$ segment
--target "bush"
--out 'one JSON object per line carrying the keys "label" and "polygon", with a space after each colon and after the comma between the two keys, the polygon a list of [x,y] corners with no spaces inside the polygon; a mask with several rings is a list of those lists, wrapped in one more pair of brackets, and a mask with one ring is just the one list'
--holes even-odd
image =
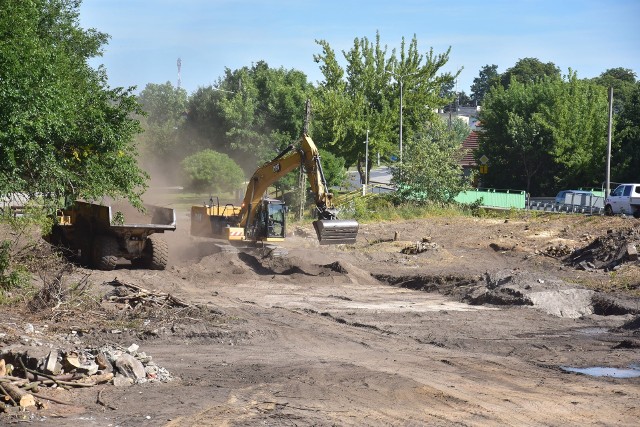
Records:
{"label": "bush", "polygon": [[238,164],[225,154],[207,149],[186,158],[181,162],[185,177],[185,187],[196,192],[212,192],[216,193],[223,192],[231,192],[238,188],[241,188],[244,180],[244,173]]}
{"label": "bush", "polygon": [[12,258],[13,253],[12,250],[13,246],[11,241],[7,240],[3,240],[0,244],[0,302],[4,302],[11,293],[12,290],[23,287],[29,282],[30,276],[24,266],[14,264]]}

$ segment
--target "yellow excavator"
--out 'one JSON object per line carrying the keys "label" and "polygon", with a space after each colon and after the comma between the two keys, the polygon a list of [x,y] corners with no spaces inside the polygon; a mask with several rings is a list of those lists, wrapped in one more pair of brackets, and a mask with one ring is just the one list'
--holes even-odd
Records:
{"label": "yellow excavator", "polygon": [[265,197],[268,187],[288,173],[299,167],[303,168],[307,175],[314,195],[317,219],[313,224],[320,245],[337,244],[353,244],[356,240],[359,224],[354,220],[339,220],[332,199],[333,195],[329,192],[323,172],[317,147],[309,136],[304,134],[297,145],[291,145],[274,158],[257,169],[249,181],[243,201],[240,207],[229,204],[221,206],[218,199],[202,206],[191,206],[191,235],[225,239],[231,242],[272,242],[283,241],[285,237],[285,229],[286,207],[283,201]]}

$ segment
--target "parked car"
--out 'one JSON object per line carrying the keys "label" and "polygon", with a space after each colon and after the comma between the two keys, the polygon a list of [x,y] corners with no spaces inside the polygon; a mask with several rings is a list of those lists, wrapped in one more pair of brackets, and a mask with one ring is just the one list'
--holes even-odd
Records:
{"label": "parked car", "polygon": [[617,187],[614,190],[605,201],[605,214],[610,215],[621,213],[622,214],[631,214],[636,218],[640,218],[640,184],[634,183],[630,183],[626,184],[621,184]]}

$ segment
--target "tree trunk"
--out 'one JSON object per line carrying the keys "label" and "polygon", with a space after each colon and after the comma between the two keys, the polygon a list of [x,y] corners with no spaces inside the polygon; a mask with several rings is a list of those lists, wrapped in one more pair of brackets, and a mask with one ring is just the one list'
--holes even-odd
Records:
{"label": "tree trunk", "polygon": [[9,395],[20,407],[24,407],[35,406],[35,400],[33,396],[29,393],[9,383],[4,383],[3,387]]}

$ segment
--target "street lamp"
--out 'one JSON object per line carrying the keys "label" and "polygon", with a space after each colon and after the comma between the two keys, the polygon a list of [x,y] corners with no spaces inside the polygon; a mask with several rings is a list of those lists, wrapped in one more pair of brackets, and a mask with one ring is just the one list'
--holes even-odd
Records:
{"label": "street lamp", "polygon": [[363,197],[366,193],[366,187],[368,183],[368,156],[369,136],[369,132],[368,128],[366,132],[365,151],[365,167],[364,165],[365,177],[364,182],[362,190]]}
{"label": "street lamp", "polygon": [[403,80],[405,77],[418,74],[418,72],[407,73],[399,75],[391,71],[387,70],[385,71],[390,74],[399,82],[400,90],[400,97],[399,120],[399,140],[400,158],[400,162],[402,165],[403,157],[403,139],[402,135],[403,131]]}

